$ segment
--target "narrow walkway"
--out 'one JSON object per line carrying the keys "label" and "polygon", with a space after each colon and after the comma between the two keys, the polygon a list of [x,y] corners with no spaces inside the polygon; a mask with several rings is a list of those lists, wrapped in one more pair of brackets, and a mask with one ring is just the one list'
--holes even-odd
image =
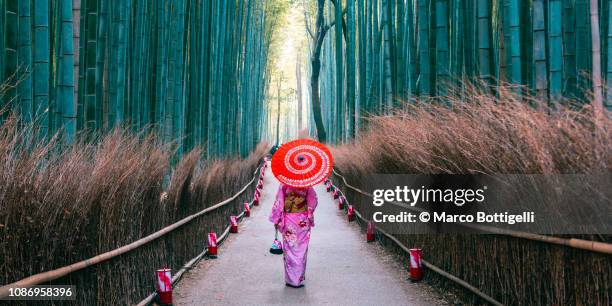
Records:
{"label": "narrow walkway", "polygon": [[407,282],[407,273],[393,256],[386,254],[381,247],[373,243],[368,244],[356,226],[348,223],[329,193],[325,192],[323,185],[315,186],[319,201],[309,248],[305,287],[296,289],[285,286],[282,255],[269,254],[269,248],[274,236],[274,229],[268,218],[279,183],[268,168],[265,178],[261,200],[262,204],[252,209],[251,216],[239,225],[239,233],[231,235],[219,250],[219,258],[203,261],[183,278],[174,292],[174,305],[265,305],[310,304],[347,305],[448,305],[425,284]]}

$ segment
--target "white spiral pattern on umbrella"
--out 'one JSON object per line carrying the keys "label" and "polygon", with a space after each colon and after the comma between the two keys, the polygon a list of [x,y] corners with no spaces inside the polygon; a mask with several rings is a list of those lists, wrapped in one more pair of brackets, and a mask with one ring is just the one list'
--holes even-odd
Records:
{"label": "white spiral pattern on umbrella", "polygon": [[294,186],[312,186],[319,183],[327,178],[331,162],[329,153],[317,146],[312,144],[300,144],[288,150],[283,158],[282,163],[286,171],[291,173],[290,178],[282,173],[278,173],[277,178],[282,182]]}
{"label": "white spiral pattern on umbrella", "polygon": [[[304,174],[312,171],[316,165],[315,156],[309,151],[313,151],[321,157],[325,155],[323,151],[316,147],[311,145],[301,145],[293,148],[288,151],[285,157],[284,162],[285,167],[290,171],[296,174]],[[302,156],[303,160],[301,163],[298,159]]]}

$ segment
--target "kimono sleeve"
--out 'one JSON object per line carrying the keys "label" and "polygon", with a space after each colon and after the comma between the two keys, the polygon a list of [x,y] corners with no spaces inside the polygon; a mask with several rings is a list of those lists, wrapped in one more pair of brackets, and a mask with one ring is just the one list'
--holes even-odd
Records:
{"label": "kimono sleeve", "polygon": [[275,202],[272,208],[272,211],[269,218],[269,221],[275,224],[279,224],[282,220],[282,216],[284,207],[284,195],[283,188],[284,187],[280,186],[277,193]]}
{"label": "kimono sleeve", "polygon": [[317,195],[314,189],[312,187],[308,189],[307,197],[308,211],[308,218],[310,222],[310,226],[314,228],[314,212],[317,206],[318,202]]}

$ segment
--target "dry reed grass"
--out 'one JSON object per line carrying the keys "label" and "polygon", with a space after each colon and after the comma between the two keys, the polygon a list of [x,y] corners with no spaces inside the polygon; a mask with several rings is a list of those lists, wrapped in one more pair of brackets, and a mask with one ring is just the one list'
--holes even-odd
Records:
{"label": "dry reed grass", "polygon": [[[171,148],[158,142],[154,136],[134,135],[119,131],[104,137],[97,143],[78,143],[68,148],[61,148],[60,141],[54,140],[48,143],[37,142],[33,130],[10,118],[0,128],[0,283],[6,284],[34,274],[67,265],[132,242],[182,218],[231,196],[250,180],[261,159],[267,151],[267,144],[261,144],[247,159],[201,160],[200,150],[196,149],[184,156],[172,171],[169,165]],[[155,269],[167,266],[177,271],[206,246],[205,234],[210,231],[220,232],[227,225],[229,214],[238,214],[254,190],[254,185],[234,202],[196,220],[146,246],[99,265],[76,272],[53,282],[55,284],[71,284],[77,286],[77,305],[125,305],[137,302],[153,290]],[[164,190],[164,177],[170,173],[170,183],[164,201],[160,195]]]}
{"label": "dry reed grass", "polygon": [[[484,173],[491,174],[541,174],[580,173],[610,170],[612,163],[610,117],[601,118],[602,122],[597,125],[588,106],[577,111],[559,105],[555,111],[542,107],[538,110],[529,104],[547,105],[542,101],[523,104],[510,89],[502,87],[495,96],[473,87],[468,96],[453,95],[445,98],[452,101],[452,108],[425,100],[416,100],[390,116],[374,116],[369,118],[369,130],[358,138],[353,144],[335,147],[333,153],[336,160],[336,167],[345,173],[363,173],[375,170],[381,173],[458,174]],[[536,101],[534,97],[522,96],[525,100]]]}
{"label": "dry reed grass", "polygon": [[[574,109],[560,105],[572,105],[571,101],[564,101],[553,110],[541,107],[535,108],[529,105],[546,105],[531,96],[522,96],[528,103],[522,103],[510,88],[501,88],[494,96],[473,86],[468,93],[454,93],[447,97],[428,100],[417,100],[389,116],[371,116],[368,121],[369,129],[353,143],[332,148],[336,166],[352,185],[360,186],[362,178],[370,173],[447,174],[552,174],[609,172],[612,168],[611,123],[609,115],[596,121],[589,107]],[[610,305],[612,301],[612,262],[609,255],[598,254],[560,246],[496,235],[445,234],[431,235],[402,234],[397,237],[408,246],[423,248],[425,259],[475,286],[504,304],[515,305]],[[372,199],[343,187],[351,203],[360,211],[367,211],[371,206]],[[430,272],[427,280],[443,287],[456,287],[450,282]],[[482,303],[467,293],[464,297],[469,303]],[[429,103],[433,100],[452,102],[452,109],[440,103]],[[600,235],[589,238],[607,241],[610,236]],[[383,239],[383,244],[400,253],[390,242]]]}

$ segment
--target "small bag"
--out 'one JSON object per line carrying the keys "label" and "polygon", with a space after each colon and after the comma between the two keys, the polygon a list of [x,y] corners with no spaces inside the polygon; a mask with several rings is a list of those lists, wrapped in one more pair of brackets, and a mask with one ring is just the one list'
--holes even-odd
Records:
{"label": "small bag", "polygon": [[270,253],[280,255],[278,254],[283,254],[283,250],[281,241],[278,240],[278,230],[275,230],[275,238],[270,249]]}

